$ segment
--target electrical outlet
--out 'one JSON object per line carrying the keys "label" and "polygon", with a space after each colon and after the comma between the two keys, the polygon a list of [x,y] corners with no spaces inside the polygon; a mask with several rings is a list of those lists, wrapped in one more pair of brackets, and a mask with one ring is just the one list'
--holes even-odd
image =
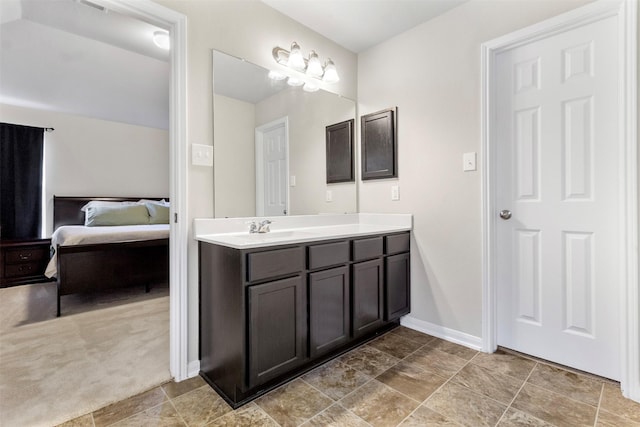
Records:
{"label": "electrical outlet", "polygon": [[296,176],[291,174],[289,182],[291,188],[296,186]]}
{"label": "electrical outlet", "polygon": [[477,169],[476,166],[476,153],[474,152],[463,153],[463,171],[474,171]]}

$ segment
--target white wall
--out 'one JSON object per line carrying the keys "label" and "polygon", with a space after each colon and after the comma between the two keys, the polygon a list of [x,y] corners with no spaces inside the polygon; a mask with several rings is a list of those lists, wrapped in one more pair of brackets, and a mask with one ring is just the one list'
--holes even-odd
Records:
{"label": "white wall", "polygon": [[45,133],[45,190],[47,217],[45,232],[49,236],[52,230],[53,195],[64,196],[126,196],[169,197],[169,132],[165,130],[94,119],[67,114],[0,104],[0,116],[4,122],[40,127],[52,127],[56,131]]}
{"label": "white wall", "polygon": [[[296,176],[296,185],[290,188],[290,215],[356,212],[357,207],[356,188],[356,181],[349,183],[326,184],[326,126],[338,123],[350,119],[355,119],[356,114],[354,101],[323,91],[308,93],[298,87],[282,91],[256,104],[256,127],[283,117],[288,116],[289,136],[290,175]],[[327,190],[332,191],[332,201],[327,203],[325,195]]]}
{"label": "white wall", "polygon": [[214,95],[214,149],[215,209],[215,217],[238,217],[255,216],[255,142],[255,105],[220,95]]}
{"label": "white wall", "polygon": [[[480,151],[480,47],[481,43],[585,4],[587,0],[555,1],[523,0],[473,0],[358,55],[358,98],[360,115],[395,106],[398,110],[399,179],[361,182],[359,212],[410,213],[414,215],[414,244],[412,248],[412,317],[477,337],[481,337],[481,171],[462,173],[462,153]],[[400,185],[401,200],[393,203],[390,199],[391,185]]]}
{"label": "white wall", "polygon": [[[275,63],[272,57],[272,50],[274,46],[288,47],[295,39],[305,51],[315,49],[320,56],[332,58],[341,76],[340,82],[330,87],[334,92],[352,99],[356,98],[357,59],[355,54],[343,48],[260,2],[256,0],[239,1],[231,0],[203,1],[153,0],[156,2],[183,14],[187,17],[187,41],[188,121],[187,126],[189,143],[212,144],[213,137],[212,114],[212,71],[211,50],[216,49],[244,59],[267,68],[273,68]],[[192,236],[192,218],[213,217],[213,169],[208,167],[190,165],[187,178],[189,183],[188,208],[189,232]],[[188,250],[188,268],[189,342],[188,361],[193,362],[198,360],[198,255],[197,242],[191,238]]]}

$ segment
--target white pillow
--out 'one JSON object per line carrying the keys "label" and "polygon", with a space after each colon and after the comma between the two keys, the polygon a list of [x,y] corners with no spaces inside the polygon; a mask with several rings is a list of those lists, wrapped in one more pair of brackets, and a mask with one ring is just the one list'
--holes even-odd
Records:
{"label": "white pillow", "polygon": [[130,201],[109,201],[93,200],[85,204],[81,209],[81,211],[86,213],[89,207],[95,207],[116,206],[121,206],[134,205],[138,202]]}
{"label": "white pillow", "polygon": [[140,199],[137,203],[140,204],[150,203],[163,206],[167,206],[168,207],[170,205],[169,202],[163,199],[159,200],[144,199]]}

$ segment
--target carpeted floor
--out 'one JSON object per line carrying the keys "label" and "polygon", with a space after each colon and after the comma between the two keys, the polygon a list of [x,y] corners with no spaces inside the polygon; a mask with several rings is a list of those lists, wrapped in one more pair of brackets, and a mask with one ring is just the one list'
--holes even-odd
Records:
{"label": "carpeted floor", "polygon": [[109,294],[71,295],[62,298],[63,317],[55,318],[55,282],[0,289],[0,426],[53,426],[169,381],[169,299],[167,286],[156,287],[147,295],[141,287]]}

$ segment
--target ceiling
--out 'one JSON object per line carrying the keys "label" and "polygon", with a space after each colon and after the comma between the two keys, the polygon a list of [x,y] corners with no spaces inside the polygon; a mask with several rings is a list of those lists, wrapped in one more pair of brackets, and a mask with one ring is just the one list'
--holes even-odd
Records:
{"label": "ceiling", "polygon": [[[169,52],[152,44],[152,33],[161,29],[142,21],[103,8],[87,0],[0,0],[0,103],[61,112],[119,122],[164,129],[169,127]],[[351,51],[360,52],[457,6],[467,0],[260,0]],[[227,73],[224,80],[237,83],[240,70]],[[216,92],[222,93],[225,89],[217,85]]]}
{"label": "ceiling", "polygon": [[420,24],[464,3],[469,0],[260,0],[268,5],[353,52],[359,53],[388,39]]}

